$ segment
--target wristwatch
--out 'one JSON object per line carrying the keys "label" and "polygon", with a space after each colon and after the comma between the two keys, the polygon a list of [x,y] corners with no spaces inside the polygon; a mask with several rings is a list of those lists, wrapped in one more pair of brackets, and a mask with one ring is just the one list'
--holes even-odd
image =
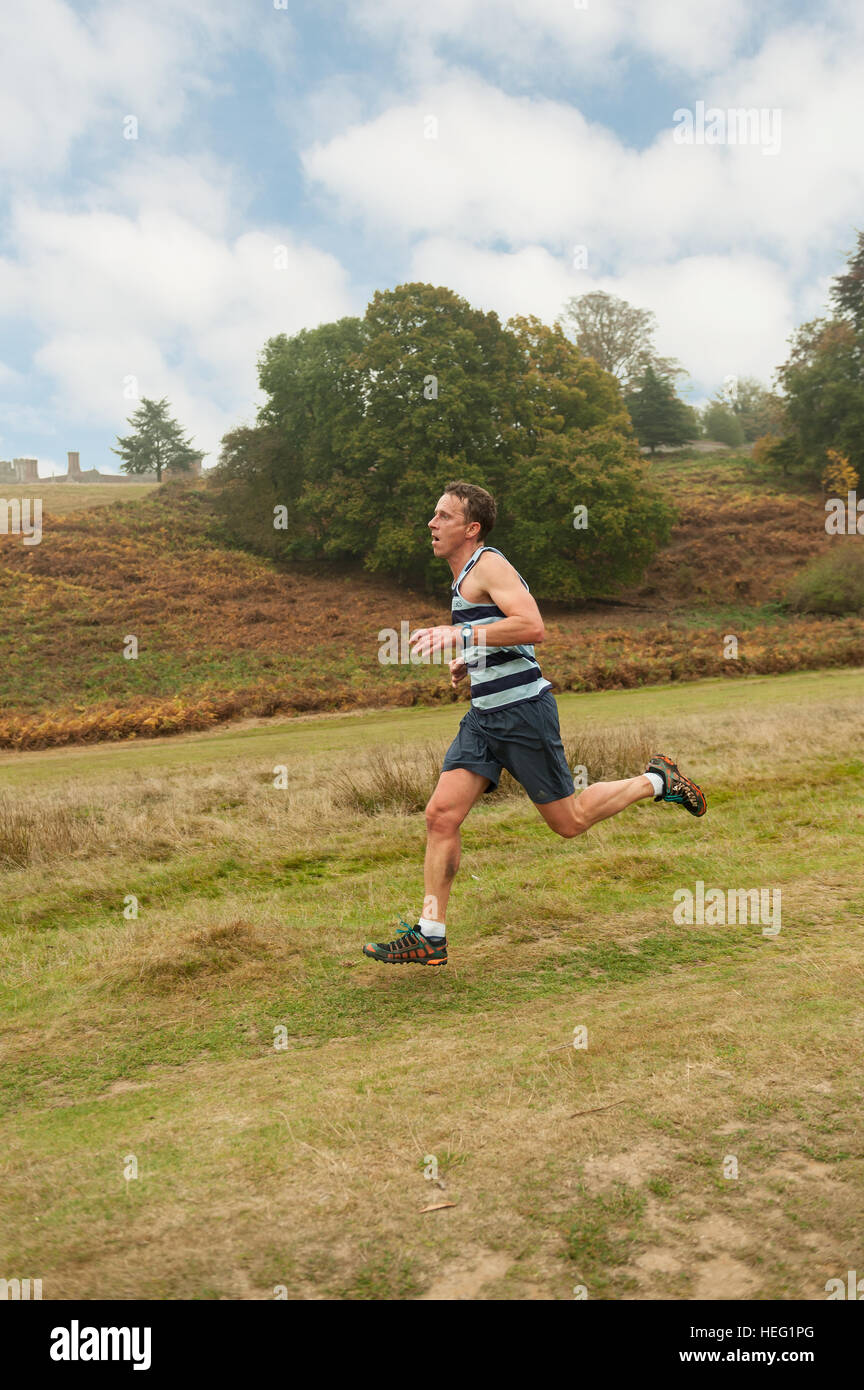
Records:
{"label": "wristwatch", "polygon": [[465,624],[460,628],[462,640],[463,654],[467,651],[472,644],[472,640],[473,628],[471,624]]}

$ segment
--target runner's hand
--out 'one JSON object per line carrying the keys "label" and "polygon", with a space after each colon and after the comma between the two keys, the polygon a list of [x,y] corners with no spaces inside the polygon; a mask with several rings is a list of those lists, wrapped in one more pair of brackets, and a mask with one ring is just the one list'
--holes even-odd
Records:
{"label": "runner's hand", "polygon": [[467,667],[463,658],[459,657],[449,662],[449,667],[451,675],[451,684],[455,689],[467,674]]}
{"label": "runner's hand", "polygon": [[438,651],[459,649],[461,645],[461,629],[457,626],[435,626],[437,627],[419,629],[412,633],[410,637],[412,656],[419,658],[432,658]]}

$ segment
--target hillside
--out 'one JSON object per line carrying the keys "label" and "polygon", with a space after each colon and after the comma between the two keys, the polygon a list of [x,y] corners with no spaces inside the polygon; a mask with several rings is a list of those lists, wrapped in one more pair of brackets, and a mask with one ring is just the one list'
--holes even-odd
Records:
{"label": "hillside", "polygon": [[759,475],[747,457],[723,456],[709,458],[701,457],[656,459],[652,466],[652,480],[663,488],[679,513],[669,544],[658,556],[644,582],[627,596],[638,602],[671,611],[694,604],[702,606],[737,604],[759,605],[782,599],[794,574],[808,561],[828,548],[831,542],[824,529],[825,513],[822,495],[791,484],[786,488]]}
{"label": "hillside", "polygon": [[[72,511],[46,488],[42,543],[28,547],[15,535],[0,535],[0,642],[6,654],[0,666],[0,747],[21,748],[202,729],[227,718],[459,700],[439,668],[380,664],[379,631],[446,621],[449,573],[442,567],[440,595],[424,595],[352,569],[319,573],[313,565],[285,569],[227,546],[219,535],[206,488],[167,487],[148,496],[85,508],[86,492],[77,490]],[[776,608],[794,572],[828,545],[821,497],[768,485],[754,476],[745,459],[658,460],[654,475],[680,512],[674,533],[639,587],[614,602],[571,607],[543,605],[548,627],[541,664],[557,690],[609,689],[720,675],[864,664],[864,619],[789,618]],[[724,637],[739,636],[738,660],[724,658]],[[137,637],[138,659],[124,659],[124,643]]]}

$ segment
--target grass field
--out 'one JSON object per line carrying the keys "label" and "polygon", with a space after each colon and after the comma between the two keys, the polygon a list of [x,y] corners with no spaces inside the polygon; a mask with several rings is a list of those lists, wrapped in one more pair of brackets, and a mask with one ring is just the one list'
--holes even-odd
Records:
{"label": "grass field", "polygon": [[10,500],[42,499],[44,516],[64,516],[113,503],[140,499],[157,489],[157,484],[148,482],[110,483],[56,483],[42,478],[38,484],[0,484],[0,497]]}
{"label": "grass field", "polygon": [[[574,842],[552,837],[526,799],[507,788],[471,813],[449,919],[451,963],[445,971],[387,970],[361,958],[359,946],[418,912],[423,838],[422,800],[460,712],[452,707],[253,723],[153,742],[0,755],[0,914],[3,973],[2,1158],[4,1210],[0,1265],[7,1277],[43,1278],[45,1298],[272,1298],[281,1285],[290,1297],[571,1299],[577,1286],[599,1299],[824,1298],[825,1281],[864,1267],[861,1128],[864,672],[849,670],[560,697],[567,751],[596,778],[648,743],[676,753],[710,795],[706,819],[643,803]],[[709,887],[781,889],[783,930],[769,938],[758,925],[676,925],[672,894],[701,880]],[[576,1027],[587,1027],[588,1048],[572,1047]],[[273,786],[276,767],[288,769],[285,790]]]}

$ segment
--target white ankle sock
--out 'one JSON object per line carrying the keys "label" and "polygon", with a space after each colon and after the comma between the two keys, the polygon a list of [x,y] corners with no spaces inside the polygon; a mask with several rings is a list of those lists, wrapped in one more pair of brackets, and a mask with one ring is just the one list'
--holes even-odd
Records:
{"label": "white ankle sock", "polygon": [[661,775],[653,771],[649,771],[644,774],[650,781],[654,790],[655,796],[659,796],[664,789],[665,783]]}
{"label": "white ankle sock", "polygon": [[430,919],[426,919],[421,916],[418,923],[419,928],[424,937],[431,938],[442,938],[446,936],[446,926],[444,923],[435,921]]}

